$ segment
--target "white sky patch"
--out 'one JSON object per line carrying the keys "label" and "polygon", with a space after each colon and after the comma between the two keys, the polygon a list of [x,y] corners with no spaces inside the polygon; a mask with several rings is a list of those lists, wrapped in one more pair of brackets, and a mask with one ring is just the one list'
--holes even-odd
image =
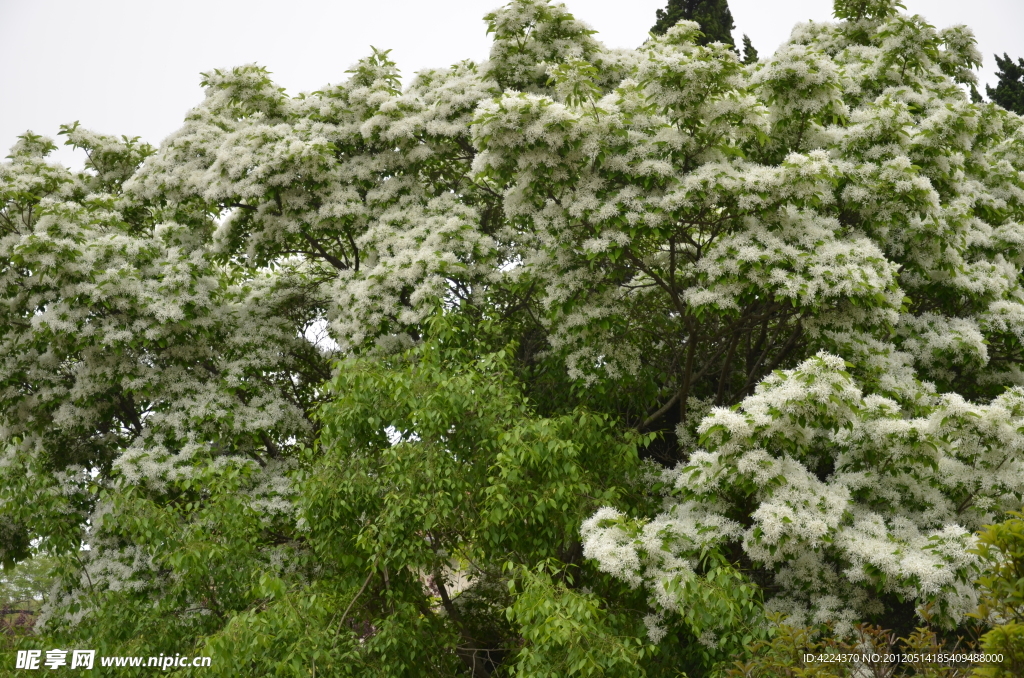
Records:
{"label": "white sky patch", "polygon": [[305,330],[304,335],[306,339],[324,353],[334,353],[339,350],[339,346],[335,340],[331,337],[329,330],[329,325],[326,319],[318,319],[309,325]]}

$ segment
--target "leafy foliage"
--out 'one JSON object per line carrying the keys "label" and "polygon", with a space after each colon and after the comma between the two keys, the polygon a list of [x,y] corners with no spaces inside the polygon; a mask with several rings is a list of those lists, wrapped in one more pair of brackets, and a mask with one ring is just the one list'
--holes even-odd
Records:
{"label": "leafy foliage", "polygon": [[995,624],[981,639],[981,646],[986,653],[1003,654],[1003,661],[997,664],[990,664],[980,667],[976,675],[997,678],[1020,675],[1024,668],[1024,521],[1021,513],[1013,510],[1005,521],[986,526],[980,533],[977,550],[985,565],[984,573],[979,582],[981,593],[981,604],[975,616]]}
{"label": "leafy foliage", "polygon": [[625,629],[615,628],[623,622],[604,607],[599,596],[570,588],[573,583],[572,575],[561,572],[562,578],[559,582],[541,567],[539,572],[521,571],[522,591],[513,590],[517,601],[508,611],[509,620],[521,627],[524,645],[518,656],[516,670],[518,674],[538,677],[575,676],[635,676],[644,664],[643,658],[653,649],[627,625]]}
{"label": "leafy foliage", "polygon": [[[619,441],[607,418],[580,410],[554,418],[538,418],[521,395],[508,366],[509,349],[488,353],[465,328],[460,331],[435,324],[431,342],[394,358],[355,361],[341,367],[331,386],[337,397],[323,412],[322,457],[316,462],[304,491],[304,520],[319,561],[355,568],[369,584],[347,618],[353,633],[390,617],[390,607],[419,609],[421,615],[450,630],[451,650],[475,674],[507,654],[508,621],[490,589],[507,568],[531,568],[553,557],[578,569],[577,525],[599,504],[622,497],[623,488],[607,484],[613,478],[625,483],[636,472],[638,436],[630,435]],[[511,619],[521,620],[527,613],[519,602]]]}

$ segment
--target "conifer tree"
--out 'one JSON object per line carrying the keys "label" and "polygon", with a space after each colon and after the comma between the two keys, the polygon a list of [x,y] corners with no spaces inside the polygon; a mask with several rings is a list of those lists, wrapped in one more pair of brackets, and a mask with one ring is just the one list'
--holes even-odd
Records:
{"label": "conifer tree", "polygon": [[744,34],[742,40],[742,60],[744,64],[749,64],[757,62],[758,58],[758,51],[754,47],[748,35]]}
{"label": "conifer tree", "polygon": [[996,87],[986,86],[987,93],[991,101],[1010,111],[1024,115],[1024,58],[1019,58],[1017,65],[1005,52],[1002,58],[995,54],[998,70],[997,74],[998,80]]}
{"label": "conifer tree", "polygon": [[664,35],[667,30],[682,20],[696,21],[704,35],[698,42],[702,45],[718,42],[733,45],[732,31],[735,27],[728,5],[728,0],[669,0],[667,7],[656,12],[657,21],[650,31],[657,35]]}

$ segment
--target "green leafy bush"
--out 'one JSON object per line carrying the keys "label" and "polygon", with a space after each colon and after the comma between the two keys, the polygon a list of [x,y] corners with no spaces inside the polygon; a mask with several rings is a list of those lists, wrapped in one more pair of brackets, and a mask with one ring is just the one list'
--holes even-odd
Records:
{"label": "green leafy bush", "polygon": [[1024,515],[1014,510],[1004,522],[987,525],[980,534],[977,550],[983,562],[983,573],[978,582],[982,595],[977,617],[995,625],[981,639],[980,646],[985,653],[1002,655],[1003,661],[996,664],[987,664],[978,668],[976,675],[988,678],[1007,678],[1024,675]]}

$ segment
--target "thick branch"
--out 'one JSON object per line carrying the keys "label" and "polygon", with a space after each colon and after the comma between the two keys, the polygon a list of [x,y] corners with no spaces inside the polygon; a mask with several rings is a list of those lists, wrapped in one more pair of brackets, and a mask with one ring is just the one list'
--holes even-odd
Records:
{"label": "thick branch", "polygon": [[719,378],[718,388],[715,401],[717,405],[721,405],[725,394],[726,385],[730,374],[730,368],[739,339],[739,333],[735,331],[730,339],[728,351],[723,363],[722,369]]}
{"label": "thick branch", "polygon": [[682,394],[682,390],[675,393],[669,401],[648,417],[644,421],[640,426],[639,430],[644,430],[667,413],[678,401]]}
{"label": "thick branch", "polygon": [[299,232],[306,241],[315,250],[318,255],[329,263],[335,268],[339,270],[348,270],[349,267],[341,260],[328,252],[320,243],[320,242],[308,234],[303,228]]}
{"label": "thick branch", "polygon": [[[437,589],[443,606],[449,617],[459,628],[461,637],[471,646],[476,645],[476,641],[462,629],[462,617],[450,598],[442,578],[438,573],[432,577],[432,582]],[[475,651],[468,653],[457,650],[457,654],[475,678],[486,678],[491,674],[482,663],[478,663]]]}
{"label": "thick branch", "polygon": [[687,403],[692,382],[693,366],[695,358],[698,341],[698,334],[695,321],[691,316],[689,326],[688,339],[689,343],[684,374],[683,386],[680,393],[680,422],[686,422],[687,407]]}

